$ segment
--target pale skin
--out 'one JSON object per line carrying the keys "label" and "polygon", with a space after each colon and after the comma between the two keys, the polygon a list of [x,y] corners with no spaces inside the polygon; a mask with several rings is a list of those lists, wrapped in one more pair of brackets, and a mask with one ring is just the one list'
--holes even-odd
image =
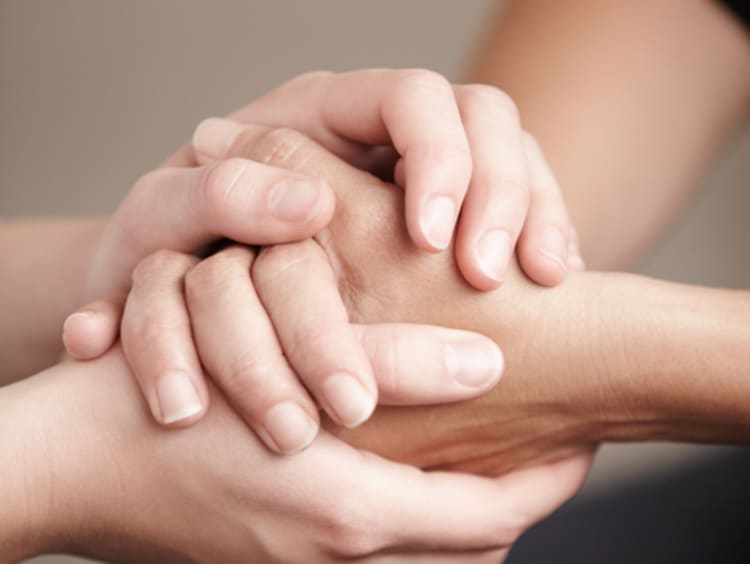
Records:
{"label": "pale skin", "polygon": [[[749,293],[693,287],[617,273],[577,273],[557,288],[545,289],[531,284],[516,268],[509,273],[502,292],[477,293],[464,285],[448,255],[423,255],[414,249],[400,220],[399,194],[379,180],[339,160],[299,134],[286,132],[291,151],[278,150],[278,136],[272,146],[264,128],[250,127],[235,140],[229,156],[239,154],[321,176],[336,190],[340,211],[325,232],[312,241],[277,246],[264,250],[254,263],[229,249],[221,262],[213,261],[215,274],[188,282],[188,296],[206,293],[224,277],[246,278],[251,270],[255,289],[278,329],[300,324],[299,308],[289,306],[290,292],[325,286],[327,274],[318,274],[323,265],[331,263],[352,321],[382,322],[394,319],[462,327],[490,336],[506,350],[507,365],[504,379],[483,397],[450,407],[380,408],[371,421],[356,431],[335,431],[348,440],[389,457],[429,467],[453,468],[494,475],[517,467],[587,450],[603,440],[673,440],[743,442],[750,440],[747,403],[742,400],[750,391],[746,368],[750,360]],[[241,304],[243,287],[224,282],[221,298]],[[217,344],[219,356],[243,355],[242,348],[229,341]]]}
{"label": "pale skin", "polygon": [[[24,355],[43,361],[58,350],[50,344],[47,325],[72,303],[99,292],[128,289],[131,269],[152,250],[166,246],[198,253],[219,235],[262,244],[298,239],[320,230],[333,212],[333,192],[319,179],[251,161],[234,160],[197,168],[172,169],[142,181],[112,222],[20,222],[4,225],[1,239],[9,259],[2,268],[18,289],[10,295],[4,331],[9,332],[7,380],[34,366]],[[142,523],[134,512],[112,513],[118,503],[106,494],[127,489],[121,476],[130,474],[120,456],[133,460],[145,480],[122,498],[152,500],[165,489],[158,477],[177,473],[165,467],[148,473],[151,451],[141,457],[91,441],[91,428],[119,437],[125,420],[105,404],[117,388],[104,374],[125,374],[122,357],[117,353],[98,363],[60,366],[1,392],[7,400],[3,425],[16,430],[2,450],[18,472],[9,476],[3,487],[3,555],[13,559],[49,550],[67,550],[119,560],[208,559],[216,556],[215,540],[223,531],[208,531],[201,521],[199,534],[167,516]],[[266,560],[299,561],[347,558],[368,561],[494,561],[523,529],[568,498],[578,487],[589,462],[585,455],[496,481],[460,476],[431,477],[399,465],[390,473],[378,458],[355,452],[329,437],[320,440],[342,445],[351,455],[339,450],[321,451],[321,461],[347,476],[366,476],[369,470],[381,477],[366,481],[374,487],[386,480],[398,505],[380,507],[352,524],[349,508],[330,504],[330,495],[356,498],[356,507],[379,496],[376,490],[359,498],[343,489],[341,476],[333,475],[329,485],[275,507],[292,522],[253,510],[255,505],[225,508],[225,516],[244,528],[251,519],[259,532],[227,547],[224,561]],[[493,342],[478,335],[416,325],[388,324],[352,327],[354,342],[361,338],[364,355],[388,355],[389,342],[409,343],[412,353],[421,349],[429,361],[416,367],[436,376],[435,385],[421,379],[414,388],[393,385],[404,380],[398,370],[416,368],[404,362],[381,383],[377,366],[371,372],[384,401],[416,403],[462,399],[483,392],[500,376],[502,358]],[[537,227],[545,229],[544,217],[556,217],[564,236],[560,255],[550,262],[549,250],[526,259],[531,273],[554,275],[548,284],[557,283],[569,265],[576,269],[577,249],[566,240],[570,233],[559,193],[527,197],[532,210],[538,202],[548,203],[535,213]],[[482,385],[458,386],[443,360],[445,344],[468,341],[489,349],[493,364]],[[273,188],[291,181],[314,195],[311,207],[299,217],[280,217],[271,204]],[[264,496],[279,494],[266,477],[280,470],[257,459],[251,462],[262,483],[243,483],[231,494],[267,506]],[[164,513],[203,514],[207,507],[182,507],[178,501],[195,493],[182,489],[164,504]],[[301,522],[311,538],[291,552],[285,539]],[[419,171],[420,163],[408,165],[408,158],[394,171],[410,193],[408,176]],[[218,492],[227,492],[226,461],[212,467]],[[381,516],[394,510],[406,520],[386,532]],[[116,329],[96,322],[91,333],[104,340],[115,337]],[[303,483],[316,463],[297,463],[300,474],[288,483]],[[492,490],[512,505],[485,506]],[[484,508],[474,524],[460,506]],[[165,449],[171,436],[162,430],[152,448]],[[216,504],[220,494],[205,492],[205,505]],[[56,293],[33,280],[56,280]],[[453,515],[472,530],[460,531],[450,522]],[[92,394],[103,406],[97,410],[83,400]],[[417,74],[418,82],[436,81],[434,73]],[[533,187],[512,185],[512,197],[520,196],[519,186],[533,193]],[[197,386],[207,399],[209,387],[202,378]],[[200,458],[192,448],[184,453],[186,461]],[[68,411],[81,417],[70,420],[55,417]],[[101,450],[109,450],[108,464],[100,464]],[[237,186],[237,175],[247,176],[248,186]],[[73,384],[79,374],[94,374],[81,380],[80,389]],[[54,430],[65,429],[66,441],[58,440]],[[223,450],[239,454],[235,440]],[[408,499],[422,487],[425,499]],[[61,504],[67,511],[54,509],[59,498],[70,499]],[[216,178],[234,177],[234,183],[216,182]],[[127,388],[116,399],[127,404]],[[312,505],[320,509],[300,521]],[[247,210],[256,215],[257,222],[248,222]],[[504,211],[505,220],[521,221]],[[354,456],[355,465],[348,465],[345,457]],[[213,412],[227,408],[221,400]],[[474,253],[461,264],[472,265]],[[143,260],[136,271],[148,271]],[[455,154],[455,141],[445,141]],[[440,498],[453,501],[440,508]],[[409,522],[420,529],[408,533]],[[34,403],[38,409],[17,408]],[[162,415],[151,403],[153,416]],[[473,212],[480,220],[485,210]],[[68,264],[55,260],[66,255]],[[447,528],[437,527],[436,516]]]}
{"label": "pale skin", "polygon": [[[676,339],[679,337],[685,338],[692,342],[693,340],[700,341],[701,337],[705,337],[706,330],[712,327],[716,330],[711,333],[712,342],[718,337],[718,342],[722,343],[721,347],[726,347],[727,353],[730,359],[728,362],[727,371],[723,376],[731,375],[737,373],[738,367],[731,364],[733,359],[738,358],[737,354],[741,355],[743,351],[747,349],[746,344],[746,335],[742,334],[741,319],[747,319],[746,309],[742,310],[742,303],[747,301],[746,295],[739,293],[716,291],[704,289],[692,289],[656,283],[633,279],[634,283],[632,287],[622,281],[622,291],[627,293],[627,287],[639,289],[634,296],[634,304],[642,303],[642,307],[634,307],[634,310],[641,312],[642,316],[639,316],[634,313],[632,320],[641,322],[645,320],[650,320],[653,315],[651,306],[645,303],[648,299],[641,291],[649,289],[648,294],[654,299],[654,303],[662,307],[666,304],[668,308],[677,307],[682,303],[681,300],[689,300],[689,306],[691,313],[690,323],[685,323],[686,320],[674,318],[675,323],[682,321],[681,327],[688,327],[690,328],[680,332],[680,335],[671,335]],[[683,390],[684,394],[679,402],[683,407],[685,417],[688,413],[692,418],[703,409],[703,415],[714,422],[708,426],[703,437],[696,435],[692,437],[681,437],[684,438],[708,440],[714,438],[721,439],[720,435],[723,430],[726,433],[724,437],[733,436],[733,440],[742,440],[743,429],[732,422],[725,421],[723,423],[717,419],[715,413],[707,413],[715,408],[717,412],[724,406],[729,408],[730,412],[733,416],[733,421],[746,420],[746,414],[740,412],[742,406],[732,404],[726,400],[733,394],[737,394],[737,397],[747,391],[736,387],[737,383],[736,381],[720,378],[714,381],[720,390],[727,393],[722,393],[723,401],[720,397],[718,401],[707,406],[705,404],[705,397],[714,397],[712,396],[704,396],[704,401],[699,403],[691,399],[691,389],[697,393],[697,387],[700,382],[701,378],[699,378],[697,383],[691,380],[687,381],[687,376],[697,373],[699,368],[702,368],[697,361],[694,365],[684,367],[672,365],[673,371],[671,374],[673,378],[680,378],[680,383],[684,383],[679,374],[686,377],[684,381],[692,385],[690,390]],[[643,381],[651,385],[656,385],[659,392],[658,383],[660,383],[666,388],[665,393],[660,399],[669,404],[667,407],[673,407],[674,395],[669,395],[669,393],[674,391],[672,387],[668,386],[664,378],[655,378],[652,376],[661,376],[664,371],[664,364],[657,362],[661,357],[664,351],[660,349],[651,351],[646,347],[647,354],[640,353],[644,359],[640,361],[639,366],[647,373],[653,377]],[[660,404],[652,407],[648,416],[651,420],[650,427],[651,427],[650,434],[646,432],[646,428],[650,425],[640,425],[643,436],[667,436],[671,433],[667,429],[669,422],[664,420],[662,424],[658,423],[661,419],[669,419],[660,411],[665,407]],[[563,137],[556,137],[560,141],[556,146],[553,142],[550,149],[546,140],[542,139],[548,155],[554,160],[556,158],[563,160],[561,156],[553,156],[564,154]],[[719,120],[718,124],[714,121],[707,127],[717,127],[708,138],[714,141],[721,137],[726,128],[727,121]],[[632,429],[626,432],[627,422],[623,424],[621,418],[614,417],[619,424],[609,426],[611,429],[620,428],[620,435],[629,433],[633,436],[633,429],[637,429],[639,425],[631,425]],[[738,104],[729,104],[717,106],[723,109],[716,115],[726,118],[725,111],[732,115],[732,112],[737,112]],[[648,406],[649,402],[645,401],[641,405],[641,400],[655,399],[650,393],[647,398],[643,398],[644,392],[640,389],[640,396],[635,393],[629,396],[625,395],[623,397],[637,398],[638,402],[633,404],[634,406],[643,405]],[[718,328],[715,324],[707,324],[702,322],[709,319],[714,320],[719,318],[717,311],[721,314],[726,314],[726,324],[722,323]],[[727,72],[725,77],[727,81],[737,80],[742,81],[742,77],[748,75],[737,72]],[[701,143],[697,143],[694,147],[698,146],[697,156],[700,156],[699,164],[706,161],[704,152],[705,146]],[[577,167],[575,159],[567,159],[568,170],[584,170],[583,166]],[[704,357],[704,362],[710,365],[705,367],[710,372],[700,373],[704,377],[716,368],[715,363],[709,361],[708,357]],[[731,61],[737,61],[736,58],[719,57],[722,65],[728,66],[731,71],[732,67]],[[612,249],[595,258],[596,261],[602,261],[613,255]],[[654,343],[653,334],[649,334],[647,343],[654,349],[658,348],[661,343]],[[603,184],[593,181],[585,183],[588,188],[597,188]],[[629,231],[616,230],[618,231],[612,235],[616,236],[629,237]],[[728,20],[719,20],[710,15],[709,22],[714,23],[717,21],[722,21],[724,25],[734,25],[729,23]],[[689,160],[689,157],[696,156],[696,152],[687,151],[683,156],[684,160]],[[730,38],[734,37],[734,46],[743,45],[736,42],[737,36],[734,32],[724,36]],[[544,94],[551,95],[551,89],[539,89],[536,95]],[[691,427],[697,427],[697,425],[683,425],[682,428],[686,434],[690,432]],[[606,299],[601,299],[605,310],[611,309]],[[527,98],[522,96],[519,102],[523,109],[526,102]],[[591,151],[595,151],[598,145],[596,143],[592,143],[588,146]],[[694,311],[694,316],[692,315],[696,299],[702,305]],[[612,411],[622,414],[624,408],[620,406]],[[666,175],[667,180],[682,176],[676,174],[672,176]],[[658,365],[653,371],[648,368],[651,363]],[[446,460],[440,460],[437,456],[436,464],[446,463]],[[606,152],[603,148],[607,144],[601,144],[602,150],[601,154],[603,157]],[[689,350],[685,358],[687,364],[691,355]],[[606,298],[608,292],[602,292],[602,295],[597,297]],[[548,106],[539,103],[536,108],[543,108]],[[712,393],[716,393],[716,388],[712,387],[711,390],[705,390]],[[608,359],[601,364],[609,364],[612,360]],[[535,132],[541,137],[544,137],[540,130]],[[594,245],[594,238],[586,238],[592,241],[589,245]],[[613,282],[611,275],[604,278]],[[739,343],[736,347],[731,346],[731,342]],[[679,169],[679,164],[670,170],[675,170]],[[724,27],[720,30],[725,33],[728,29]],[[541,118],[536,118],[532,117],[531,119],[539,119],[538,123],[542,123]],[[510,379],[507,379],[503,386],[507,386]],[[605,113],[598,116],[599,118],[606,117]],[[714,65],[713,68],[718,69],[721,65]],[[711,151],[715,145],[709,143]],[[566,181],[567,176],[563,174],[563,181]],[[706,109],[713,107],[706,103]],[[605,225],[610,225],[610,222],[601,222]],[[636,229],[632,231],[637,235],[639,231]],[[607,398],[615,400],[608,393]],[[633,150],[632,152],[637,155],[639,151]],[[714,37],[714,34],[708,34],[708,37]],[[684,117],[690,120],[690,116],[684,115]],[[585,119],[579,123],[588,123]],[[600,238],[596,241],[602,241],[606,238]],[[594,79],[594,73],[592,73],[590,78]],[[619,300],[621,296],[617,293],[617,299]],[[652,325],[647,324],[642,327],[649,327]],[[530,52],[527,50],[519,52],[524,53]],[[623,316],[622,319],[626,319],[630,316]],[[738,319],[733,315],[742,316]],[[640,323],[633,326],[641,327]],[[674,185],[668,182],[664,185]],[[618,284],[612,284],[611,289]],[[660,416],[654,418],[654,413]],[[579,176],[580,179],[586,179],[585,177]],[[671,359],[678,355],[671,355]],[[592,436],[598,434],[591,432]],[[514,40],[520,40],[516,36]],[[612,180],[608,176],[607,181]],[[682,348],[678,352],[683,353]],[[656,427],[664,427],[660,430]],[[605,316],[604,320],[610,319]],[[627,170],[638,170],[637,168]],[[588,232],[593,234],[594,230]],[[569,294],[572,296],[578,295],[576,294]],[[726,65],[729,59],[730,64]],[[584,139],[588,138],[583,134]],[[734,332],[734,339],[731,337]],[[632,410],[625,410],[629,413]],[[554,135],[549,138],[554,139]],[[607,176],[602,172],[602,176]],[[629,203],[633,203],[631,198]],[[639,284],[634,284],[636,280]],[[672,312],[671,317],[676,312]],[[621,335],[617,335],[618,340]],[[637,351],[641,352],[640,347]],[[447,461],[448,465],[452,462]],[[518,55],[519,51],[514,53]],[[625,260],[621,258],[616,260]],[[559,23],[559,19],[555,20]],[[587,293],[585,297],[589,297]],[[737,319],[736,323],[733,319]],[[694,370],[690,370],[691,366]]]}

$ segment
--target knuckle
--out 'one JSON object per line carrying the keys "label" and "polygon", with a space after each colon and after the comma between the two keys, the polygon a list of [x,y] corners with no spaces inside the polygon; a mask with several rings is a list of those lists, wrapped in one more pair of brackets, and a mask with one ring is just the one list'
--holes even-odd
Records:
{"label": "knuckle", "polygon": [[377,522],[371,509],[361,498],[363,496],[340,496],[324,517],[323,529],[331,544],[330,549],[336,557],[349,559],[363,557],[373,553],[380,549],[382,544],[376,531]]}
{"label": "knuckle", "polygon": [[309,247],[303,243],[296,244],[282,244],[263,248],[256,259],[252,266],[252,270],[253,280],[260,289],[274,283],[285,272],[289,269],[297,266],[309,260],[314,256],[310,251]]}
{"label": "knuckle", "polygon": [[183,253],[171,250],[161,249],[150,254],[140,261],[133,271],[132,276],[133,285],[139,285],[150,280],[181,275],[194,263],[195,259],[192,257]]}
{"label": "knuckle", "polygon": [[312,83],[327,80],[334,76],[334,72],[323,70],[311,70],[303,73],[290,80],[287,84],[289,86],[308,86]]}
{"label": "knuckle", "polygon": [[312,141],[302,133],[290,128],[281,127],[270,129],[263,133],[250,149],[250,158],[262,163],[274,166],[296,170],[302,167],[310,159],[312,148]]}
{"label": "knuckle", "polygon": [[437,72],[432,70],[421,68],[416,68],[412,69],[407,69],[399,71],[399,86],[405,90],[411,91],[415,89],[444,92],[451,90],[451,84],[444,76]]}
{"label": "knuckle", "polygon": [[219,214],[226,209],[229,204],[234,187],[239,177],[246,168],[248,163],[243,159],[237,158],[231,158],[208,166],[199,185],[200,204],[210,213]]}
{"label": "knuckle", "polygon": [[510,95],[495,86],[479,84],[472,84],[463,88],[463,95],[465,104],[468,111],[476,111],[480,115],[486,116],[489,111],[501,115],[510,123],[520,126],[520,113],[516,103]]}
{"label": "knuckle", "polygon": [[263,391],[267,386],[268,382],[272,382],[278,379],[278,368],[274,368],[271,363],[255,355],[251,350],[242,354],[230,362],[225,372],[217,375],[225,389],[237,400],[245,398],[254,398],[253,404],[263,403]]}
{"label": "knuckle", "polygon": [[372,351],[370,356],[373,372],[376,377],[379,389],[388,391],[392,394],[398,395],[400,384],[403,380],[399,376],[401,341],[393,329],[386,332],[365,332],[365,349]]}
{"label": "knuckle", "polygon": [[202,261],[189,270],[185,277],[185,288],[188,301],[193,301],[203,296],[229,292],[242,282],[240,276],[249,276],[249,269],[253,259],[253,254],[250,249],[239,246],[232,246]]}

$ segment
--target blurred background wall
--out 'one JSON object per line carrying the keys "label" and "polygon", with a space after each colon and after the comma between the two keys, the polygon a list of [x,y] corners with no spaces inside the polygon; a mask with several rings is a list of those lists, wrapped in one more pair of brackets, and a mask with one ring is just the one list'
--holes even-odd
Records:
{"label": "blurred background wall", "polygon": [[[196,123],[205,116],[225,114],[295,74],[314,69],[343,70],[375,66],[433,68],[457,80],[494,1],[488,0],[465,2],[425,0],[367,2],[279,0],[273,2],[168,0],[119,2],[100,0],[0,0],[0,217],[102,214],[112,211],[137,177],[149,170],[187,139]],[[749,227],[750,132],[746,131],[727,151],[686,213],[636,270],[659,277],[695,283],[750,288]],[[583,495],[591,496],[647,475],[664,474],[702,458],[716,456],[722,448],[656,444],[643,446],[607,446],[601,452]],[[78,561],[49,555],[33,561],[47,564]]]}

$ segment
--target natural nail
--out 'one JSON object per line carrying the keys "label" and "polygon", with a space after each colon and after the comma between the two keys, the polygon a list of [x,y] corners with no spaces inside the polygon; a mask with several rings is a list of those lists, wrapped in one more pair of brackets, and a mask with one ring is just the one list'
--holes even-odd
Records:
{"label": "natural nail", "polygon": [[565,240],[559,230],[554,227],[548,227],[543,234],[539,251],[547,258],[551,260],[564,270],[566,270],[565,260],[567,252],[567,245]]}
{"label": "natural nail", "polygon": [[203,408],[202,402],[198,396],[191,380],[186,373],[179,371],[170,371],[163,374],[158,378],[156,391],[160,407],[163,424],[169,424],[186,419],[200,412]]}
{"label": "natural nail", "polygon": [[427,202],[424,208],[422,218],[422,230],[429,244],[435,248],[441,250],[447,248],[451,241],[457,210],[455,202],[452,198],[442,196],[433,198]]}
{"label": "natural nail", "polygon": [[306,448],[314,439],[318,431],[318,426],[306,412],[297,404],[291,401],[283,401],[270,408],[266,413],[264,420],[265,429],[271,438],[277,451],[283,454],[294,454]]}
{"label": "natural nail", "polygon": [[504,360],[498,345],[487,339],[473,339],[467,340],[455,341],[446,345],[445,350],[445,362],[448,369],[453,378],[462,385],[474,388],[484,388],[497,380],[501,376],[504,366]]}
{"label": "natural nail", "polygon": [[243,128],[240,124],[230,120],[219,118],[207,118],[199,124],[194,133],[193,138],[193,146],[195,151],[211,159],[220,159],[224,157]]}
{"label": "natural nail", "polygon": [[369,418],[375,407],[375,399],[356,378],[346,373],[339,373],[330,376],[324,385],[324,391],[325,397],[335,417],[339,423],[349,428],[357,426]]}
{"label": "natural nail", "polygon": [[63,326],[63,330],[65,330],[69,323],[77,319],[87,319],[92,318],[95,314],[90,311],[80,311],[70,314],[64,321]]}
{"label": "natural nail", "polygon": [[511,241],[509,233],[504,230],[489,230],[482,235],[478,242],[477,246],[478,264],[483,273],[490,278],[497,281],[501,281],[510,258],[511,252]]}
{"label": "natural nail", "polygon": [[321,191],[320,181],[298,179],[300,180],[286,180],[273,187],[269,194],[269,206],[273,215],[280,220],[290,222],[299,222],[308,220],[315,215]]}

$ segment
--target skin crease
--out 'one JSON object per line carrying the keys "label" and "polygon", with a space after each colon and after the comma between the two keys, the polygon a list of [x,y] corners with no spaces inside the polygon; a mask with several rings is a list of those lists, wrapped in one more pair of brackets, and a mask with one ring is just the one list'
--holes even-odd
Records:
{"label": "skin crease", "polygon": [[505,549],[527,527],[570,497],[579,488],[590,461],[586,458],[508,475],[498,480],[434,473],[426,474],[414,468],[396,465],[345,444],[323,432],[309,449],[291,458],[273,455],[229,407],[217,389],[211,388],[213,401],[204,421],[190,429],[177,431],[162,428],[152,420],[118,347],[89,363],[67,362],[6,388],[0,394],[0,461],[8,465],[0,495],[0,562],[11,562],[42,552],[65,552],[121,562],[368,562],[497,562]]}
{"label": "skin crease", "polygon": [[[338,275],[340,289],[354,323],[399,320],[461,327],[488,335],[500,344],[508,362],[502,381],[484,397],[457,405],[410,409],[379,409],[372,421],[355,431],[341,431],[339,435],[359,446],[424,467],[460,469],[494,475],[512,468],[590,448],[601,440],[646,440],[653,439],[743,441],[750,439],[750,429],[736,421],[747,421],[748,409],[735,401],[747,392],[748,301],[745,293],[689,287],[624,274],[578,273],[557,288],[545,289],[532,285],[516,268],[499,291],[479,294],[461,282],[449,253],[422,256],[412,247],[401,222],[400,191],[338,160],[299,133],[251,128],[237,140],[231,152],[324,177],[335,190],[338,200],[334,221],[317,237]],[[256,263],[282,272],[304,258],[303,243],[266,248]],[[712,341],[712,351],[707,355],[692,343]]]}
{"label": "skin crease", "polygon": [[[379,408],[372,423],[355,432],[336,430],[339,435],[400,460],[406,460],[424,467],[455,467],[492,476],[534,460],[550,460],[575,451],[589,450],[595,442],[592,423],[581,419],[566,394],[568,375],[559,373],[536,383],[513,376],[520,365],[524,374],[534,374],[540,360],[554,365],[554,358],[565,359],[567,342],[553,336],[546,340],[543,360],[532,343],[540,340],[539,311],[554,312],[561,319],[571,319],[563,290],[545,290],[531,283],[514,266],[500,291],[485,295],[470,289],[461,279],[449,252],[431,256],[420,252],[410,243],[404,224],[393,220],[403,212],[401,191],[322,152],[320,148],[300,136],[289,136],[287,149],[278,149],[279,138],[249,136],[236,142],[232,152],[263,160],[264,155],[295,155],[300,161],[275,164],[292,168],[304,162],[308,173],[320,174],[335,188],[346,185],[347,189],[338,191],[337,212],[330,226],[317,237],[338,273],[340,288],[353,322],[383,322],[395,319],[465,327],[498,339],[508,362],[502,382],[483,399],[463,403],[454,409],[439,407],[403,410]],[[293,246],[274,246],[257,262],[262,265],[276,260],[272,256],[286,254]],[[514,427],[524,431],[525,442],[509,444],[507,438],[515,436]],[[529,426],[529,414],[549,412],[532,422],[535,432]],[[425,451],[418,452],[419,435],[424,439]],[[477,311],[495,312],[499,315],[477,315]],[[545,320],[552,328],[557,325],[553,317]],[[554,309],[546,307],[554,300],[559,305]],[[502,425],[498,423],[498,412],[503,412]],[[400,415],[388,423],[391,412]],[[498,427],[504,438],[498,442]],[[279,260],[296,260],[282,255]]]}

